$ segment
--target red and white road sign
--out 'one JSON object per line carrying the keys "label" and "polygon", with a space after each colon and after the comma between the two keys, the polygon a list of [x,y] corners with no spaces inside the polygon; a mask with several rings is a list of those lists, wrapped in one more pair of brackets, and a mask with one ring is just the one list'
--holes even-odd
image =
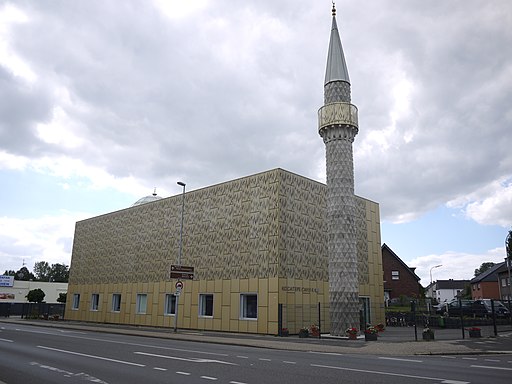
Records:
{"label": "red and white road sign", "polygon": [[177,289],[181,290],[183,287],[183,282],[179,280],[175,283],[176,290]]}

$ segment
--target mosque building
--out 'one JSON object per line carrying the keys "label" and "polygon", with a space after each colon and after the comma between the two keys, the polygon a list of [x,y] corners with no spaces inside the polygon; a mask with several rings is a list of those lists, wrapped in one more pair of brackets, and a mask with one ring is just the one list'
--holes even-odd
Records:
{"label": "mosque building", "polygon": [[279,168],[187,192],[183,182],[183,194],[160,199],[155,193],[140,200],[128,208],[77,222],[73,246],[65,318],[82,321],[266,334],[280,334],[284,328],[292,334],[313,323],[334,335],[344,335],[346,329],[384,322],[384,298],[379,209],[379,203],[354,195],[354,184],[352,144],[358,131],[357,108],[351,103],[349,78],[333,7],[332,25],[324,86],[324,104],[318,112],[320,135],[326,146],[327,184],[321,183]]}

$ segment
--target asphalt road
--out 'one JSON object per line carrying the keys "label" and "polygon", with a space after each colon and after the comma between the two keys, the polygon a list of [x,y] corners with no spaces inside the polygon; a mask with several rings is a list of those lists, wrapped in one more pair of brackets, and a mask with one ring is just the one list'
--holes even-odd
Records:
{"label": "asphalt road", "polygon": [[512,373],[512,355],[432,356],[388,356],[301,352],[225,345],[73,330],[62,328],[48,328],[6,323],[0,325],[0,380],[7,384],[30,383],[175,383],[186,384],[214,382],[236,384],[277,383],[281,384],[322,383],[438,383],[451,384],[476,383],[509,384]]}

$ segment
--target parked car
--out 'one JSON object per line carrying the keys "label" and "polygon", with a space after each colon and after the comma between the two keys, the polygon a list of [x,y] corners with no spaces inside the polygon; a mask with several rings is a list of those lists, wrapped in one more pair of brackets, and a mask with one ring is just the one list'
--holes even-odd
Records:
{"label": "parked car", "polygon": [[[435,312],[443,315],[447,315],[453,317],[460,316],[461,312],[461,307],[458,299],[454,299],[454,300],[440,304]],[[462,308],[462,314],[465,316],[469,316],[473,315],[473,300],[461,300]]]}
{"label": "parked car", "polygon": [[[475,311],[477,316],[479,315],[482,317],[488,317],[492,316],[492,310],[491,299],[481,299],[479,300],[475,300],[474,305]],[[510,313],[509,309],[500,301],[494,299],[494,310],[497,317],[509,317]]]}
{"label": "parked car", "polygon": [[[462,316],[487,317],[491,317],[492,315],[491,299],[481,299],[479,300],[461,300],[462,308]],[[461,307],[458,300],[456,299],[449,302],[443,303],[436,306],[436,313],[453,317],[461,316]],[[494,300],[494,306],[496,317],[509,317],[510,312],[506,306],[501,302],[497,300]]]}

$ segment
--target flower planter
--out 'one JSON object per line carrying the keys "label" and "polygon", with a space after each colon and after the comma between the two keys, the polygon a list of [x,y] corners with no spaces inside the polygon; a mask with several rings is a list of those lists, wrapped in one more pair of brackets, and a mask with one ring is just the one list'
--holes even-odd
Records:
{"label": "flower planter", "polygon": [[349,340],[357,340],[357,334],[353,333],[349,333],[348,336]]}
{"label": "flower planter", "polygon": [[468,330],[469,333],[469,337],[472,338],[480,338],[481,336],[481,330]]}
{"label": "flower planter", "polygon": [[378,335],[376,333],[372,334],[374,333],[365,333],[365,341],[377,341]]}
{"label": "flower planter", "polygon": [[309,337],[309,331],[307,330],[300,330],[299,333],[299,338],[305,338]]}

